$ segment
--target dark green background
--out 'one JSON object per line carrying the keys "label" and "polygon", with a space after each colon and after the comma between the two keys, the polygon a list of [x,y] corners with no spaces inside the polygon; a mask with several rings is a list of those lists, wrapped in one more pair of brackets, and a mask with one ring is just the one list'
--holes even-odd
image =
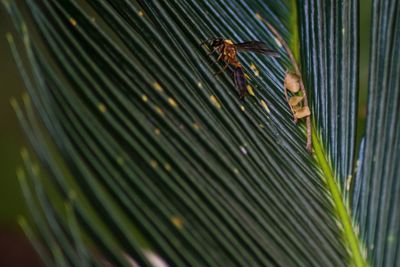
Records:
{"label": "dark green background", "polygon": [[0,226],[5,227],[9,227],[15,224],[16,217],[20,214],[24,212],[24,205],[16,178],[16,167],[21,164],[20,155],[21,147],[26,144],[23,133],[20,128],[14,112],[10,104],[10,97],[19,98],[24,89],[23,84],[21,80],[9,48],[6,38],[6,33],[12,29],[11,24],[4,9],[1,6],[0,11],[0,174],[1,178],[0,187]]}

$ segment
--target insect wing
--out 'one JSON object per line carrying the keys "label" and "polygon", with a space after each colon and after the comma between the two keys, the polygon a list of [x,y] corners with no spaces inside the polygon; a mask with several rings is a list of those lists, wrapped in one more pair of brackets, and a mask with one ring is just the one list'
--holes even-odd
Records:
{"label": "insect wing", "polygon": [[240,52],[245,51],[259,53],[275,57],[279,57],[279,53],[276,51],[272,49],[268,48],[266,44],[262,42],[256,41],[251,41],[247,42],[239,43],[235,44],[236,49]]}
{"label": "insect wing", "polygon": [[246,84],[246,80],[244,74],[244,73],[241,67],[237,67],[234,71],[234,78],[235,86],[238,91],[240,98],[243,99],[247,91]]}

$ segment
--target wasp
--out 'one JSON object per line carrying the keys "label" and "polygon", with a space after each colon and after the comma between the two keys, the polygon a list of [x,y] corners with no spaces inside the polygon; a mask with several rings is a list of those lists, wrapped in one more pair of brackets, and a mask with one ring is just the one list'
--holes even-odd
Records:
{"label": "wasp", "polygon": [[233,73],[235,86],[238,91],[240,99],[243,99],[248,92],[244,73],[243,68],[237,57],[238,52],[253,52],[262,54],[274,57],[278,57],[279,55],[277,51],[268,48],[266,44],[262,42],[258,41],[251,41],[239,43],[235,43],[231,40],[222,38],[221,36],[216,38],[208,39],[201,43],[201,45],[207,44],[211,48],[211,52],[208,54],[209,56],[216,52],[220,53],[217,59],[217,62],[221,60],[226,63],[222,70],[218,71],[213,75],[216,75],[226,70],[229,66],[233,69]]}

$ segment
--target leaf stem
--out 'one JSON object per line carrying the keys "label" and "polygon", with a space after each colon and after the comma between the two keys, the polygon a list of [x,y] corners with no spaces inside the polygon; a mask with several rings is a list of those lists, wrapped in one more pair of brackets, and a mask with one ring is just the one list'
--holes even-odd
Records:
{"label": "leaf stem", "polygon": [[317,135],[314,127],[313,126],[312,136],[314,147],[314,151],[316,159],[320,166],[324,174],[329,191],[330,190],[333,200],[335,204],[337,214],[343,227],[345,241],[348,243],[350,251],[353,257],[352,258],[354,262],[354,266],[361,267],[366,267],[367,265],[361,253],[360,246],[360,242],[357,237],[353,229],[349,212],[345,205],[337,183],[334,177],[332,170],[328,161],[325,155],[325,151],[320,140]]}

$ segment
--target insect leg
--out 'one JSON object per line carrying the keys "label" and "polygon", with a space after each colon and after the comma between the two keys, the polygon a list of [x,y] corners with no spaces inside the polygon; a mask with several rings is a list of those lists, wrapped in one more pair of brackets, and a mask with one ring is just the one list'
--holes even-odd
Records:
{"label": "insect leg", "polygon": [[212,55],[212,54],[218,50],[218,47],[216,47],[212,49],[207,55],[208,56]]}
{"label": "insect leg", "polygon": [[205,44],[209,43],[215,39],[213,38],[209,39],[207,39],[201,42],[200,45],[201,46],[205,45]]}
{"label": "insect leg", "polygon": [[230,63],[226,63],[226,65],[220,70],[213,74],[213,76],[215,76],[225,71],[229,64]]}
{"label": "insect leg", "polygon": [[201,46],[207,44],[207,43],[210,44],[216,41],[220,41],[221,42],[225,39],[222,37],[217,37],[213,38],[207,39],[201,42],[200,45]]}
{"label": "insect leg", "polygon": [[212,62],[210,65],[214,65],[214,64],[218,63],[218,62],[221,58],[221,57],[224,55],[220,54],[217,59],[217,60]]}
{"label": "insect leg", "polygon": [[218,56],[217,61],[219,61],[224,55],[222,53]]}
{"label": "insect leg", "polygon": [[235,86],[238,91],[240,99],[242,99],[244,98],[246,93],[247,93],[246,83],[246,79],[245,78],[244,73],[241,67],[236,67],[234,71],[234,78]]}

